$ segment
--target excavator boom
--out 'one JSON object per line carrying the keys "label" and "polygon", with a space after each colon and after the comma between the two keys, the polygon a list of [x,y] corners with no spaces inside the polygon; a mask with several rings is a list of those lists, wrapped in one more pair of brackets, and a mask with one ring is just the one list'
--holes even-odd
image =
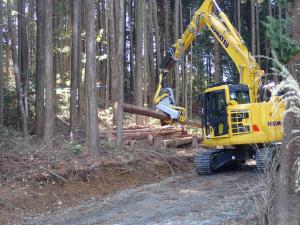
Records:
{"label": "excavator boom", "polygon": [[[255,59],[248,50],[242,38],[231,23],[224,12],[223,13],[215,0],[205,0],[198,10],[195,13],[187,28],[180,39],[178,39],[174,45],[168,50],[166,57],[160,68],[159,83],[154,99],[154,103],[156,104],[158,110],[170,115],[171,119],[179,121],[179,117],[184,120],[185,109],[176,106],[174,99],[173,90],[166,85],[165,78],[174,65],[181,57],[183,53],[187,51],[199,33],[206,27],[209,29],[234,62],[240,74],[240,84],[248,85],[251,102],[256,102],[258,94],[260,79],[264,72],[260,68]],[[216,15],[212,12],[214,5],[220,15]]]}

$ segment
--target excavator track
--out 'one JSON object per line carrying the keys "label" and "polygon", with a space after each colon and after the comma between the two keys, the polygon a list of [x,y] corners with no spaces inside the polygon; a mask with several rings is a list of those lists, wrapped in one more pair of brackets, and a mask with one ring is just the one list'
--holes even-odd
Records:
{"label": "excavator track", "polygon": [[214,172],[211,167],[211,161],[212,155],[216,152],[218,151],[214,150],[206,150],[204,151],[200,151],[194,158],[195,165],[196,171],[198,175],[209,175],[214,173]]}
{"label": "excavator track", "polygon": [[218,171],[227,170],[234,170],[238,168],[241,164],[241,162],[247,160],[251,154],[250,155],[248,151],[243,151],[235,149],[208,149],[210,150],[200,151],[194,158],[194,159],[196,171],[199,175],[207,175],[215,173]]}

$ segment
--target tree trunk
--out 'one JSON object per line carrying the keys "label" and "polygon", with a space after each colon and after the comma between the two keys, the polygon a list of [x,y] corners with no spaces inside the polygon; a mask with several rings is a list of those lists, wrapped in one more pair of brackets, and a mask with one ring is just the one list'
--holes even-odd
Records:
{"label": "tree trunk", "polygon": [[251,42],[252,40],[251,45],[252,55],[256,55],[256,31],[255,14],[255,0],[251,0]]}
{"label": "tree trunk", "polygon": [[241,0],[237,0],[237,12],[238,16],[237,14],[238,27],[238,31],[241,35],[242,30],[241,29],[242,20],[241,22]]}
{"label": "tree trunk", "polygon": [[153,0],[155,1],[152,1],[153,7],[153,17],[154,21],[155,39],[156,46],[157,68],[157,72],[161,65],[162,60],[161,57],[161,49],[160,34],[158,22],[158,13],[157,4],[157,0]]}
{"label": "tree trunk", "polygon": [[[260,38],[260,27],[259,12],[259,3],[257,3],[256,8],[256,35],[257,55],[259,56],[261,55]],[[259,66],[261,63],[261,58],[260,57],[258,58],[257,59]]]}
{"label": "tree trunk", "polygon": [[25,109],[23,102],[22,93],[22,88],[20,76],[20,73],[18,65],[18,59],[16,45],[17,47],[16,35],[14,32],[13,26],[12,15],[12,5],[11,0],[7,0],[8,14],[8,30],[11,42],[11,50],[13,63],[15,79],[16,88],[18,103],[21,113],[23,134],[26,138],[28,135],[28,124]]}
{"label": "tree trunk", "polygon": [[117,118],[117,148],[119,151],[123,150],[124,146],[123,141],[123,121],[124,113],[123,109],[124,99],[124,50],[125,28],[125,0],[117,0],[115,1],[120,1],[120,10],[118,14],[119,16],[119,29],[118,52],[118,90],[119,90],[118,95],[118,99]]}
{"label": "tree trunk", "polygon": [[87,130],[86,134],[87,146],[89,150],[91,156],[95,157],[99,157],[98,144],[98,123],[96,93],[96,53],[95,46],[96,48],[95,37],[95,32],[94,1],[92,0],[85,0],[86,8],[86,16],[87,20],[86,23],[87,27],[86,38],[86,54],[87,58],[86,67],[87,89],[87,95],[86,99],[87,103]]}
{"label": "tree trunk", "polygon": [[20,76],[22,84],[22,92],[24,104],[25,112],[27,118],[28,120],[28,56],[29,58],[28,51],[27,30],[27,19],[25,16],[25,0],[19,0],[18,3],[18,12],[19,10],[18,17],[18,47],[19,45],[18,52],[18,63],[20,71]]}
{"label": "tree trunk", "polygon": [[163,0],[164,14],[164,40],[165,38],[164,45],[164,52],[165,56],[166,56],[168,48],[170,47],[170,32],[169,28],[170,16],[169,18],[170,10],[170,0]]}
{"label": "tree trunk", "polygon": [[[271,51],[269,39],[268,38],[266,33],[265,36],[265,43],[266,55],[267,57],[271,57]],[[272,16],[272,0],[268,0],[268,16]],[[269,73],[270,64],[271,64],[270,60],[266,59],[265,74]],[[276,80],[278,78],[276,75],[272,78]]]}
{"label": "tree trunk", "polygon": [[[215,69],[214,78],[214,82],[221,82],[223,79],[221,72],[221,68],[220,55],[220,45],[217,39],[214,36],[214,63]],[[215,9],[214,11],[216,15],[218,13]]]}
{"label": "tree trunk", "polygon": [[[175,100],[177,105],[179,104],[179,100],[181,92],[180,89],[180,82],[179,69],[179,65],[180,64],[176,63],[174,68],[175,78]],[[175,22],[174,29],[175,38],[174,43],[179,37],[179,11],[180,7],[179,4],[179,0],[175,0],[175,14],[174,12],[175,18],[174,17]]]}
{"label": "tree trunk", "polygon": [[[78,84],[78,110],[78,127],[84,129],[86,126],[86,106],[85,102],[86,96],[85,98],[86,92],[85,93],[86,85],[86,78],[82,73],[83,64],[80,58],[79,59],[79,66],[78,70],[80,71],[79,75]],[[83,30],[86,23],[85,16],[85,12],[84,3],[82,0],[81,3],[82,10],[80,10],[80,22],[81,20],[80,27],[80,34],[82,30]],[[81,55],[86,53],[85,46],[85,38],[83,41],[81,37],[81,41],[79,43],[79,51]]]}
{"label": "tree trunk", "polygon": [[270,16],[274,15],[272,13],[272,0],[268,0],[268,15]]}
{"label": "tree trunk", "polygon": [[[171,47],[170,29],[170,0],[163,0],[164,14],[164,57],[166,57],[168,49]],[[172,81],[173,83],[172,77],[172,73],[168,73],[170,74],[166,77],[167,85],[167,86],[172,87]]]}
{"label": "tree trunk", "polygon": [[[292,36],[300,45],[300,26],[299,28],[300,20],[300,1],[296,0],[293,0],[292,5],[292,12],[291,16],[292,24]],[[289,62],[288,64],[289,68],[293,75],[297,78],[299,84],[300,82],[300,63],[299,65],[300,59],[300,52],[298,52]]]}
{"label": "tree trunk", "polygon": [[[2,127],[3,126],[4,118],[3,114],[4,110],[4,95],[3,97],[4,91],[4,78],[3,61],[3,54],[4,56],[3,47],[3,28],[1,25],[0,30],[0,127]],[[3,0],[0,0],[0,24],[3,24]]]}
{"label": "tree trunk", "polygon": [[46,94],[45,105],[44,131],[43,136],[44,134],[44,140],[47,145],[49,149],[52,149],[52,142],[54,126],[54,93],[53,88],[54,84],[53,69],[53,49],[52,16],[52,10],[53,4],[52,0],[45,0],[44,9],[45,7],[45,32],[44,30],[45,38],[45,44],[44,42],[45,48],[45,83],[47,84],[45,90]]}
{"label": "tree trunk", "polygon": [[76,138],[76,131],[78,124],[78,101],[79,81],[80,73],[81,73],[80,69],[81,53],[79,50],[79,45],[81,40],[80,25],[80,0],[74,0],[72,6],[72,39],[71,72],[71,77],[70,108],[70,123],[71,139]]}
{"label": "tree trunk", "polygon": [[107,53],[107,59],[106,64],[107,68],[106,81],[105,100],[105,108],[108,108],[109,106],[110,95],[111,79],[111,51],[110,28],[109,26],[110,22],[110,3],[108,2],[106,2],[106,13],[105,11],[106,17],[106,22],[105,20],[106,26],[106,35],[107,49],[106,47]]}
{"label": "tree trunk", "polygon": [[[142,107],[143,107],[143,92],[142,87],[143,79],[143,61],[144,63],[143,56],[143,35],[144,25],[145,5],[145,0],[141,0],[136,2],[136,57],[137,61],[135,65],[135,70],[136,70],[135,74],[136,78],[136,87],[134,88],[135,92],[135,101],[137,106]],[[138,125],[142,125],[143,123],[143,117],[137,114],[136,119],[136,124]]]}
{"label": "tree trunk", "polygon": [[280,161],[279,176],[277,186],[278,191],[278,195],[276,201],[275,222],[271,224],[284,225],[288,224],[291,225],[300,225],[300,194],[299,196],[300,188],[299,178],[300,170],[300,154],[299,150],[300,144],[300,139],[299,130],[300,125],[299,114],[299,107],[297,111],[291,110],[286,113],[283,125],[284,127],[284,137],[281,150]]}
{"label": "tree trunk", "polygon": [[156,84],[156,73],[154,61],[154,50],[153,52],[154,46],[154,32],[153,34],[154,28],[153,20],[154,14],[153,16],[154,11],[153,8],[153,4],[149,3],[148,8],[149,21],[148,22],[148,44],[149,64],[149,81],[148,79],[149,87],[149,96],[150,94],[149,100],[150,98],[149,106],[153,107],[153,100],[155,92]]}
{"label": "tree trunk", "polygon": [[129,53],[130,54],[129,61],[130,59],[129,65],[130,69],[129,74],[129,80],[128,90],[130,93],[130,97],[133,93],[134,94],[133,88],[135,87],[134,82],[134,45],[133,40],[134,34],[133,30],[134,26],[133,20],[134,14],[132,8],[133,8],[132,3],[133,3],[132,0],[129,0],[128,3],[128,14],[129,32],[129,43],[130,48]]}
{"label": "tree trunk", "polygon": [[[149,75],[149,46],[148,38],[149,36],[149,30],[147,29],[148,25],[148,19],[149,15],[148,10],[147,12],[145,7],[145,15],[148,15],[144,17],[143,32],[143,41],[144,57],[143,80],[143,105],[146,107],[148,107],[148,97],[149,87],[148,83]],[[143,118],[145,119],[144,123],[146,123],[147,118]]]}
{"label": "tree trunk", "polygon": [[215,82],[221,82],[223,80],[221,72],[220,54],[220,45],[215,37],[214,42],[214,61],[215,71],[214,78]]}
{"label": "tree trunk", "polygon": [[[110,65],[111,77],[111,99],[113,103],[117,101],[118,97],[118,74],[117,76],[118,69],[116,65],[118,65],[117,58],[116,60],[117,54],[116,56],[117,50],[117,38],[116,33],[117,33],[115,17],[115,3],[117,3],[113,0],[109,0],[108,2],[109,6],[108,5],[109,15],[109,35],[110,33],[109,44]],[[117,113],[115,109],[113,109],[113,124],[116,125],[117,119]]]}
{"label": "tree trunk", "polygon": [[44,90],[45,68],[45,47],[44,49],[45,37],[44,31],[45,25],[45,17],[44,4],[45,4],[44,0],[36,0],[37,27],[36,58],[36,96],[35,101],[36,121],[35,119],[36,127],[36,134],[40,137],[44,136],[43,135],[44,115]]}

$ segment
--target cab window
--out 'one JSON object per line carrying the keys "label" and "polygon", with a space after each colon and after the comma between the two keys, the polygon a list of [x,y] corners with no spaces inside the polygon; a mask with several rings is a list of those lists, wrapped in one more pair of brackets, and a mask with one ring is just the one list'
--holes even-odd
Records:
{"label": "cab window", "polygon": [[250,103],[250,101],[249,92],[244,90],[238,90],[232,89],[234,90],[230,90],[230,99],[235,101],[239,103],[237,104],[246,104]]}

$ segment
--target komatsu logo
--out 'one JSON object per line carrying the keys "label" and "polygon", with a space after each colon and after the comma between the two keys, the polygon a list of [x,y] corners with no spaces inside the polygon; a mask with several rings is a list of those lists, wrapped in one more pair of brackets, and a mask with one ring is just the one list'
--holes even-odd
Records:
{"label": "komatsu logo", "polygon": [[229,43],[227,41],[216,29],[212,24],[211,28],[212,30],[220,40],[227,49],[229,47]]}
{"label": "komatsu logo", "polygon": [[282,122],[280,121],[270,121],[269,123],[268,121],[268,126],[272,127],[277,126],[281,126],[282,124]]}

